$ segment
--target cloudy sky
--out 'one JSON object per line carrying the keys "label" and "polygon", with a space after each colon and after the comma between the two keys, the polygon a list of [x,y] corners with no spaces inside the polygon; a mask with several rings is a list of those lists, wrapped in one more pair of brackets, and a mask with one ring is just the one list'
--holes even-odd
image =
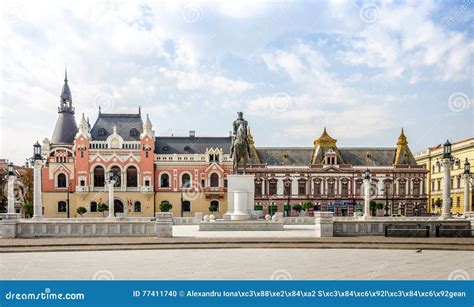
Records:
{"label": "cloudy sky", "polygon": [[226,136],[237,111],[243,111],[250,124],[257,146],[311,146],[325,125],[340,146],[394,146],[401,127],[405,128],[409,143],[414,151],[439,144],[448,138],[453,141],[474,136],[474,56],[474,1],[354,1],[224,1],[220,2],[182,1],[9,1],[1,3],[1,143],[0,157],[11,159],[20,165],[29,154],[34,141],[50,138],[57,115],[57,109],[66,63],[77,121],[84,112],[94,123],[100,105],[106,113],[137,112],[140,105],[143,113],[149,113],[158,135],[184,135],[195,129],[198,136]]}

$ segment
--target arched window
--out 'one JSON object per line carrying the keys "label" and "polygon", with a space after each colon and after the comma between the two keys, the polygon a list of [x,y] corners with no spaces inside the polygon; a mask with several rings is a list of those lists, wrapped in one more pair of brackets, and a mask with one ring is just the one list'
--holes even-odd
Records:
{"label": "arched window", "polygon": [[219,210],[219,202],[216,200],[214,200],[210,202],[210,204],[209,211],[212,212],[218,212]]}
{"label": "arched window", "polygon": [[212,173],[210,177],[210,186],[213,187],[219,187],[219,178],[218,174],[214,173]]}
{"label": "arched window", "polygon": [[59,175],[58,173],[57,182],[57,187],[60,188],[66,188],[67,186],[67,182],[66,175],[64,173],[60,173]]}
{"label": "arched window", "polygon": [[182,207],[183,205],[182,210],[184,212],[191,212],[191,202],[186,200],[184,202],[183,200]]}
{"label": "arched window", "polygon": [[105,183],[105,175],[104,168],[100,166],[96,166],[94,169],[93,173],[94,179],[94,187],[104,187]]}
{"label": "arched window", "polygon": [[160,180],[160,187],[162,187],[166,188],[170,187],[169,176],[169,175],[165,173],[161,175]]}
{"label": "arched window", "polygon": [[91,201],[90,206],[90,212],[97,212],[97,202],[95,201]]}
{"label": "arched window", "polygon": [[186,173],[182,175],[181,180],[181,186],[184,187],[191,187],[191,182],[190,175]]}
{"label": "arched window", "polygon": [[60,212],[67,212],[67,205],[65,201],[60,201],[59,200],[58,205],[57,211]]}
{"label": "arched window", "polygon": [[121,171],[119,167],[117,166],[113,166],[110,171],[114,174],[113,175],[112,179],[116,181],[115,182],[114,187],[120,187],[121,185]]}
{"label": "arched window", "polygon": [[127,168],[126,176],[127,174],[127,187],[137,187],[137,168],[133,166],[131,166]]}
{"label": "arched window", "polygon": [[134,204],[134,212],[140,212],[142,211],[141,207],[141,203],[140,201],[136,201]]}

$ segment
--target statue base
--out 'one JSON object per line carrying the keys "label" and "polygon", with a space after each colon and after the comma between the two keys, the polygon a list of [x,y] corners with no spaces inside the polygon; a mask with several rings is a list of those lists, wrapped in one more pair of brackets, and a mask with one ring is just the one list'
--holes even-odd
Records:
{"label": "statue base", "polygon": [[254,175],[227,175],[228,185],[227,191],[228,197],[228,206],[227,213],[223,217],[224,220],[240,221],[245,220],[250,220],[252,215],[254,215]]}

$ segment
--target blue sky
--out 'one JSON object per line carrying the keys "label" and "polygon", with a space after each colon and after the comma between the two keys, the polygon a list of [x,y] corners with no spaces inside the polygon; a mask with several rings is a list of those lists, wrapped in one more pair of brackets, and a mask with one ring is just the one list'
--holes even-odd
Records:
{"label": "blue sky", "polygon": [[257,146],[311,146],[325,125],[340,146],[394,146],[402,126],[413,151],[436,145],[447,139],[454,141],[474,136],[474,116],[473,39],[474,1],[222,1],[218,2],[188,1],[99,1],[81,1],[2,2],[1,51],[1,156],[22,164],[34,141],[50,138],[57,115],[56,111],[66,62],[77,120],[83,112],[94,122],[100,105],[106,113],[136,112],[141,105],[143,113],[149,113],[158,135],[185,135],[195,129],[198,136],[226,136],[237,111],[242,111],[249,122]]}

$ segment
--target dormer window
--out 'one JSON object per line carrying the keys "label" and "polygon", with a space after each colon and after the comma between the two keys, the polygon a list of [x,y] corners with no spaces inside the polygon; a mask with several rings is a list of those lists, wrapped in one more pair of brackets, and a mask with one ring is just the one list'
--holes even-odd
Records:
{"label": "dormer window", "polygon": [[331,150],[325,154],[324,164],[329,165],[336,165],[338,164],[337,157],[337,153]]}
{"label": "dormer window", "polygon": [[220,159],[219,154],[210,154],[209,157],[209,162],[217,162],[221,161],[219,159],[219,157]]}
{"label": "dormer window", "polygon": [[136,128],[132,128],[130,131],[130,137],[137,137],[139,134],[138,130]]}
{"label": "dormer window", "polygon": [[106,130],[104,128],[100,128],[98,131],[98,135],[101,136],[105,136],[106,134]]}

